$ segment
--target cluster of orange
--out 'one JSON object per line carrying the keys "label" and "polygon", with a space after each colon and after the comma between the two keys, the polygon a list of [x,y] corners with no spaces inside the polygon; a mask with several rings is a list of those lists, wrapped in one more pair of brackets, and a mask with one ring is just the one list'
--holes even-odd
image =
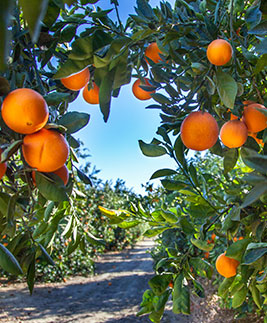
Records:
{"label": "cluster of orange", "polygon": [[88,83],[90,79],[90,72],[88,68],[85,68],[85,69],[77,73],[71,75],[65,78],[61,78],[61,83],[68,89],[75,91],[83,90],[82,94],[85,101],[90,104],[99,104],[99,88],[94,81],[93,83],[92,81],[92,86],[90,90],[88,90]]}
{"label": "cluster of orange", "polygon": [[[257,133],[263,130],[267,127],[267,118],[264,113],[260,112],[259,109],[267,109],[262,105],[254,102],[250,102],[245,105],[242,120],[236,119],[232,116],[230,120],[223,125],[220,131],[220,138],[223,144],[229,148],[237,148],[242,146],[246,142],[248,135],[249,135],[255,138],[259,144],[264,145],[261,139],[257,138]],[[206,112],[197,111],[189,114],[182,123],[181,128],[181,138],[184,144],[187,148],[199,151],[211,148],[217,141],[219,134],[219,128],[217,123],[213,116]]]}
{"label": "cluster of orange", "polygon": [[[24,135],[22,146],[22,153],[25,160],[29,166],[36,169],[40,172],[56,173],[60,178],[62,173],[66,174],[62,179],[66,184],[66,175],[68,179],[68,171],[65,165],[69,154],[69,147],[67,142],[63,135],[57,131],[44,128],[49,118],[49,111],[45,99],[37,92],[28,88],[19,88],[9,93],[4,100],[2,104],[1,111],[2,118],[7,126],[12,130],[20,134]],[[2,162],[0,174],[1,178],[5,174],[6,168],[6,164]],[[33,182],[35,182],[35,173],[33,173]]]}
{"label": "cluster of orange", "polygon": [[[140,100],[146,100],[151,99],[151,94],[156,92],[154,91],[156,90],[146,91],[144,90],[139,86],[142,85],[149,87],[152,87],[150,82],[148,78],[143,78],[142,80],[138,79],[135,81],[132,87],[132,91],[135,97]],[[158,63],[162,60],[159,54],[163,54],[161,50],[159,49],[157,43],[153,42],[146,48],[145,53],[145,59],[148,64],[149,64],[147,58],[151,59],[154,63]]]}

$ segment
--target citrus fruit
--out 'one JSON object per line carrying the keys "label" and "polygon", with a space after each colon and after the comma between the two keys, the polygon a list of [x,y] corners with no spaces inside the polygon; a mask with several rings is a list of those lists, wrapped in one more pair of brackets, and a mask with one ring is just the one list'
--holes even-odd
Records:
{"label": "citrus fruit", "polygon": [[18,133],[25,134],[30,134],[39,131],[47,122],[49,115],[48,108],[46,102],[42,96],[37,92],[31,89],[27,88],[21,88],[10,92],[4,100],[2,106],[1,111],[2,117],[7,126],[14,131]]}
{"label": "citrus fruit", "polygon": [[41,129],[41,130],[33,134],[26,135],[23,140],[22,149],[23,155],[26,161],[32,168],[36,168],[39,172],[53,172],[57,170],[64,165],[68,157],[69,152],[69,148],[67,142],[62,134],[54,130]]}
{"label": "citrus fruit", "polygon": [[[65,186],[67,185],[69,178],[69,173],[67,168],[66,165],[63,165],[62,167],[54,171],[53,170],[53,175],[54,174],[60,177],[62,180]],[[36,173],[34,170],[32,173],[32,177],[34,185],[36,185]]]}
{"label": "citrus fruit", "polygon": [[220,137],[223,144],[229,148],[236,148],[240,147],[246,142],[248,134],[248,131],[246,126],[244,122],[239,120],[230,120],[223,125],[220,131]]}
{"label": "citrus fruit", "polygon": [[[2,178],[5,174],[7,169],[7,165],[5,161],[4,163],[0,163],[0,179],[2,179]],[[0,161],[1,159],[2,150],[0,147]]]}
{"label": "citrus fruit", "polygon": [[258,110],[259,109],[265,109],[266,112],[267,110],[263,105],[257,103],[254,103],[244,106],[243,119],[247,127],[249,132],[251,132],[255,133],[264,130],[267,126],[267,116],[263,113]]}
{"label": "citrus fruit", "polygon": [[224,277],[229,278],[235,276],[237,272],[237,268],[240,262],[232,258],[226,256],[224,252],[223,254],[219,255],[217,259],[215,264],[217,269],[218,273]]}
{"label": "citrus fruit", "polygon": [[88,68],[85,68],[85,69],[77,73],[71,75],[65,78],[63,78],[61,79],[61,83],[68,89],[72,90],[73,91],[78,91],[81,89],[89,82],[90,78],[90,73]]}
{"label": "citrus fruit", "polygon": [[[146,48],[145,53],[145,57],[147,57],[151,59],[154,63],[158,63],[158,62],[162,61],[162,60],[159,54],[162,54],[162,52],[158,47],[157,43],[155,42],[153,42]],[[147,59],[145,58],[147,62],[148,63],[149,63]]]}
{"label": "citrus fruit", "polygon": [[87,103],[92,104],[99,104],[99,87],[93,81],[93,85],[91,89],[89,90],[88,91],[88,86],[85,86],[82,93],[84,99]]}
{"label": "citrus fruit", "polygon": [[149,79],[145,78],[144,77],[145,84],[141,84],[141,80],[139,79],[137,79],[134,83],[132,87],[132,91],[135,97],[140,100],[146,100],[151,99],[151,93],[155,93],[155,90],[147,91],[143,90],[139,85],[151,86],[150,82],[149,84]]}
{"label": "citrus fruit", "polygon": [[218,124],[211,114],[204,112],[199,111],[195,112],[191,112],[183,121],[181,127],[181,137],[182,141],[187,148],[195,150],[200,151],[211,148],[216,142],[218,138],[219,130]]}
{"label": "citrus fruit", "polygon": [[216,39],[210,43],[207,49],[207,57],[211,64],[218,66],[221,66],[226,64],[231,60],[232,54],[232,48],[230,44],[230,43],[225,40],[221,39]]}

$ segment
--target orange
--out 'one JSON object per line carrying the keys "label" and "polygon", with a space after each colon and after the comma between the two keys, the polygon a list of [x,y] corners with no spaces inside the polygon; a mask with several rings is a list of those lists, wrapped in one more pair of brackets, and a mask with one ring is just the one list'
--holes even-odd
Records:
{"label": "orange", "polygon": [[214,233],[212,233],[211,238],[212,242],[214,242],[216,237],[216,234]]}
{"label": "orange", "polygon": [[267,126],[267,116],[261,112],[256,109],[267,109],[262,105],[257,103],[253,103],[244,107],[243,118],[244,121],[247,127],[249,132],[251,132],[255,133],[264,130]]}
{"label": "orange", "polygon": [[99,104],[99,87],[93,81],[93,87],[89,90],[88,91],[88,86],[85,86],[82,94],[84,99],[87,103],[94,104]]}
{"label": "orange", "polygon": [[237,272],[237,268],[240,262],[232,258],[226,256],[224,252],[223,254],[219,255],[216,261],[215,265],[218,272],[218,273],[224,277],[229,278],[235,276]]}
{"label": "orange", "polygon": [[57,170],[64,165],[68,157],[69,152],[69,148],[67,142],[62,134],[54,130],[41,129],[40,131],[33,134],[26,135],[23,140],[22,149],[23,155],[26,161],[31,167],[36,168],[40,172],[53,172]]}
{"label": "orange", "polygon": [[246,142],[248,134],[248,131],[246,126],[244,122],[239,120],[230,120],[223,125],[220,131],[220,137],[223,144],[229,148],[236,148],[240,147]]}
{"label": "orange", "polygon": [[[141,80],[139,79],[137,79],[134,83],[132,87],[132,91],[135,97],[140,100],[146,100],[151,99],[151,93],[155,93],[155,90],[147,91],[143,90],[139,85],[143,85],[141,84]],[[142,84],[150,87],[151,85],[148,78],[144,78],[145,84]]]}
{"label": "orange", "polygon": [[174,286],[173,282],[171,281],[168,286],[171,288],[175,287]]}
{"label": "orange", "polygon": [[[5,174],[7,169],[7,165],[5,161],[4,163],[0,163],[0,179],[2,179],[2,178]],[[1,159],[2,150],[0,147],[0,161]]]}
{"label": "orange", "polygon": [[262,146],[264,146],[263,140],[259,138],[257,138],[257,133],[254,133],[250,132],[249,131],[248,136],[250,136],[255,139],[258,144]]}
{"label": "orange", "polygon": [[7,126],[14,131],[18,133],[25,134],[30,134],[38,131],[46,125],[49,115],[48,108],[46,102],[42,96],[37,92],[31,89],[27,88],[21,88],[10,92],[4,100],[2,106],[1,111],[2,117]]}
{"label": "orange", "polygon": [[67,88],[74,91],[78,91],[81,89],[89,82],[90,78],[90,73],[88,68],[85,68],[85,69],[77,73],[71,75],[65,78],[63,78],[61,79],[61,83]]}
{"label": "orange", "polygon": [[233,240],[235,242],[238,240],[237,237],[234,237]]}
{"label": "orange", "polygon": [[219,130],[218,124],[211,114],[204,112],[199,111],[197,112],[191,112],[183,121],[181,127],[181,137],[182,141],[187,148],[195,150],[200,151],[211,148],[216,142],[218,138]]}
{"label": "orange", "polygon": [[209,258],[210,253],[209,252],[205,252],[204,254],[204,258],[207,259]]}
{"label": "orange", "polygon": [[[158,63],[162,60],[159,54],[163,54],[158,47],[157,43],[155,42],[153,42],[146,48],[145,53],[145,57],[147,57],[151,59],[154,63]],[[147,59],[145,58],[147,62],[148,63],[149,63]]]}
{"label": "orange", "polygon": [[221,39],[216,39],[210,43],[207,49],[207,57],[211,64],[218,66],[221,66],[226,64],[231,60],[232,54],[232,48],[230,44],[230,43],[225,40]]}
{"label": "orange", "polygon": [[[69,178],[69,173],[67,168],[66,165],[63,165],[62,167],[53,172],[53,174],[55,174],[61,178],[64,183],[64,185],[67,185]],[[33,184],[36,185],[36,177],[35,173],[37,172],[33,171],[32,174]]]}

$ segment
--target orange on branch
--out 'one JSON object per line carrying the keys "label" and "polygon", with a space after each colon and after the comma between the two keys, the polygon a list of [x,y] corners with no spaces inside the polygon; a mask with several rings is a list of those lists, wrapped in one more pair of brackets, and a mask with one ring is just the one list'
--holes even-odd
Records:
{"label": "orange on branch", "polygon": [[267,126],[267,117],[265,114],[258,110],[259,109],[264,109],[266,112],[267,110],[263,105],[256,103],[252,103],[248,105],[245,105],[243,115],[243,119],[247,127],[249,132],[251,132],[255,133],[264,130]]}
{"label": "orange on branch", "polygon": [[216,237],[216,234],[214,233],[212,233],[211,238],[212,242],[214,242]]}
{"label": "orange on branch", "polygon": [[36,169],[41,172],[53,172],[57,170],[64,165],[68,157],[69,152],[69,148],[67,142],[62,134],[54,130],[43,129],[38,132],[25,136],[23,140],[22,149],[23,155],[27,163],[32,167]]}
{"label": "orange on branch", "polygon": [[[5,161],[4,163],[0,163],[0,179],[3,179],[1,178],[5,175],[7,168],[7,164]],[[1,161],[1,156],[2,152],[3,152],[1,148],[0,149],[0,159]]]}
{"label": "orange on branch", "polygon": [[236,148],[240,147],[246,142],[248,134],[248,131],[246,126],[244,122],[239,120],[230,120],[223,125],[220,131],[220,137],[223,144],[229,148]]}
{"label": "orange on branch", "polygon": [[38,131],[46,125],[49,115],[49,111],[46,102],[42,96],[37,92],[31,89],[27,88],[21,88],[10,92],[4,100],[2,106],[1,111],[2,117],[7,126],[14,131],[18,133],[25,134],[30,134]]}
{"label": "orange on branch", "polygon": [[84,87],[89,82],[90,78],[90,73],[88,68],[85,68],[85,69],[77,73],[71,75],[65,78],[63,78],[61,79],[61,83],[68,89],[72,90],[73,91],[78,91]]}
{"label": "orange on branch", "polygon": [[204,258],[207,259],[209,258],[210,254],[209,252],[205,252],[204,254]]}
{"label": "orange on branch", "polygon": [[145,58],[147,62],[149,64],[148,60],[146,58],[147,57],[153,61],[154,63],[158,63],[162,60],[159,54],[163,54],[161,50],[159,49],[157,43],[155,42],[153,42],[146,48],[145,53]]}
{"label": "orange on branch", "polygon": [[99,104],[99,87],[93,81],[93,85],[91,89],[89,90],[88,91],[88,86],[86,85],[83,90],[82,94],[85,101],[90,104]]}
{"label": "orange on branch", "polygon": [[229,42],[225,40],[221,39],[216,39],[210,43],[207,49],[207,57],[211,64],[218,66],[221,66],[226,64],[231,60],[232,54],[232,48]]}
{"label": "orange on branch", "polygon": [[146,100],[151,99],[151,93],[155,93],[155,90],[147,91],[143,90],[140,86],[140,85],[144,85],[150,87],[151,87],[151,85],[148,78],[144,78],[145,84],[142,84],[140,79],[137,79],[134,83],[132,87],[132,91],[135,97],[140,100]]}
{"label": "orange on branch", "polygon": [[[60,177],[62,180],[65,186],[67,185],[69,178],[69,173],[67,168],[66,165],[63,165],[63,166],[56,170],[51,173],[54,174]],[[34,170],[32,173],[32,177],[34,185],[36,185],[36,173]]]}
{"label": "orange on branch", "polygon": [[191,112],[183,121],[181,127],[181,137],[182,141],[187,148],[195,150],[200,151],[211,148],[216,142],[218,138],[219,130],[218,124],[212,115],[207,112],[197,111],[199,112]]}
{"label": "orange on branch", "polygon": [[226,256],[224,252],[223,254],[219,255],[216,261],[215,265],[218,272],[218,273],[224,277],[229,278],[235,276],[237,272],[237,268],[240,262],[232,258]]}

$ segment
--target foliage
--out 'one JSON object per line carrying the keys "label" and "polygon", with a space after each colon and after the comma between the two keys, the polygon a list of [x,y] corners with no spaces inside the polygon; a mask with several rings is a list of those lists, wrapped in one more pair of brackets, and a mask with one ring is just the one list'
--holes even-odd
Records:
{"label": "foliage", "polygon": [[[46,250],[51,250],[60,223],[69,224],[65,230],[72,238],[70,249],[74,249],[87,241],[94,244],[99,243],[99,238],[86,232],[81,224],[73,201],[84,197],[73,184],[77,177],[89,185],[92,180],[73,165],[77,160],[74,150],[80,145],[72,135],[88,122],[88,116],[78,113],[70,115],[67,111],[67,105],[77,97],[77,93],[65,89],[58,80],[89,66],[92,78],[99,87],[100,109],[106,122],[109,118],[111,98],[118,96],[121,86],[129,83],[132,77],[148,77],[156,93],[151,95],[155,102],[146,108],[159,109],[162,122],[157,131],[158,136],[149,143],[139,140],[140,148],[144,155],[151,157],[167,155],[177,162],[177,170],[163,169],[153,174],[151,178],[162,178],[161,182],[165,191],[162,200],[154,203],[155,209],[133,202],[129,210],[116,207],[98,209],[109,218],[110,223],[126,229],[144,223],[150,226],[145,235],[150,237],[175,231],[176,239],[173,246],[167,248],[167,256],[158,261],[156,276],[150,280],[151,290],[145,292],[139,314],[150,313],[151,322],[160,322],[168,296],[172,294],[174,313],[190,313],[190,290],[203,297],[204,291],[196,276],[211,277],[213,266],[201,256],[204,250],[218,255],[216,247],[207,241],[212,231],[218,236],[218,246],[229,256],[241,262],[237,276],[223,281],[219,288],[219,293],[223,299],[227,297],[233,308],[243,311],[248,298],[252,298],[259,315],[266,310],[267,254],[266,237],[267,129],[256,134],[266,145],[259,145],[251,136],[242,148],[227,149],[218,141],[209,151],[216,159],[207,154],[201,165],[191,158],[192,154],[183,144],[180,135],[180,126],[187,115],[194,110],[205,110],[214,116],[220,126],[230,118],[230,113],[241,118],[244,107],[243,102],[248,100],[266,105],[266,6],[264,1],[212,0],[177,0],[173,9],[168,2],[161,1],[158,7],[152,8],[147,0],[136,0],[136,15],[131,15],[123,26],[118,13],[118,1],[110,1],[117,15],[116,23],[108,17],[111,10],[94,9],[90,4],[102,1],[92,0],[60,0],[40,1],[31,8],[32,2],[20,1],[18,8],[16,1],[2,1],[1,13],[6,18],[1,21],[0,30],[3,41],[1,47],[0,66],[2,70],[1,89],[3,96],[15,88],[24,86],[36,89],[45,97],[50,108],[49,126],[64,132],[72,149],[68,166],[72,173],[70,184],[65,188],[41,175],[37,189],[33,189],[27,166],[19,153],[22,136],[12,132],[1,122],[1,143],[5,147],[1,161],[8,160],[8,181],[2,181],[1,204],[1,231],[12,239],[7,248],[0,244],[3,255],[0,265],[13,273],[26,272],[30,291],[33,286],[36,259],[42,254],[49,262],[53,262]],[[233,49],[231,62],[220,67],[209,64],[206,55],[206,49],[210,42],[218,38],[226,39]],[[145,49],[150,43],[156,41],[161,52],[161,61],[157,64],[145,57]],[[234,242],[233,238],[240,233],[245,239]],[[170,291],[167,287],[172,279],[175,287]],[[12,35],[11,47],[7,47],[10,31]],[[16,223],[23,228],[23,232],[16,232]],[[180,239],[183,243],[183,248],[179,249]],[[43,196],[56,201],[47,201]]]}

